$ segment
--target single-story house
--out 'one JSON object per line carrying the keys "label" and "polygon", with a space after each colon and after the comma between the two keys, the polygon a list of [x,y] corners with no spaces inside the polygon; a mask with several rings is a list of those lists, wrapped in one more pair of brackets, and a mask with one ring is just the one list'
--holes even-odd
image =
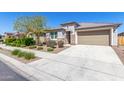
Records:
{"label": "single-story house", "polygon": [[124,32],[122,32],[117,35],[119,36],[124,36]]}
{"label": "single-story house", "polygon": [[117,31],[116,29],[122,24],[118,23],[82,23],[72,22],[68,22],[70,23],[66,23],[60,24],[62,25],[58,28],[47,30],[47,32],[45,36],[46,40],[54,40],[58,41],[59,40],[63,40],[65,44],[75,44],[92,45],[98,45],[113,46],[117,46],[118,42],[117,44]]}
{"label": "single-story house", "polygon": [[15,33],[9,32],[5,32],[4,34],[5,38],[8,38],[13,37],[18,38],[24,35],[26,33],[22,32],[13,32]]}
{"label": "single-story house", "polygon": [[124,46],[124,32],[122,32],[118,34],[118,45],[123,46]]}

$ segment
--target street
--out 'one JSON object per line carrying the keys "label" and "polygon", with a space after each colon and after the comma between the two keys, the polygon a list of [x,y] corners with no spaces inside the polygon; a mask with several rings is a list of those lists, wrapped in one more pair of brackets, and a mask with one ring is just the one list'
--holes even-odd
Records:
{"label": "street", "polygon": [[5,64],[0,61],[0,81],[28,81],[28,80],[15,72]]}

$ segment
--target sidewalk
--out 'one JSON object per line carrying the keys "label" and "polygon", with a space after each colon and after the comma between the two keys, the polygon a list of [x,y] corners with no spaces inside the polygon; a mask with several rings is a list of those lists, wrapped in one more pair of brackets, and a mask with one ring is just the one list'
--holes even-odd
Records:
{"label": "sidewalk", "polygon": [[41,80],[48,80],[46,81],[51,80],[55,80],[56,81],[61,80],[57,78],[43,72],[39,71],[36,69],[26,64],[20,62],[12,58],[7,56],[0,53],[0,60],[12,68],[13,70],[21,75],[26,78],[30,80],[38,81],[36,80],[40,81],[39,80],[43,81]]}
{"label": "sidewalk", "polygon": [[[15,72],[19,73],[26,78],[30,80],[35,80],[35,81],[39,80],[37,81],[42,80],[40,81],[45,80],[50,81],[48,80],[53,81],[58,81],[62,80],[58,78],[51,75],[47,73],[45,73],[36,69],[28,64],[23,64],[25,63],[19,62],[19,61],[5,55],[0,53],[0,60],[12,68]],[[42,59],[38,60],[37,61],[41,62],[43,58],[48,58],[50,56],[54,55],[54,54],[43,52],[36,51],[34,50],[26,49],[15,47],[6,46],[1,44],[0,43],[0,47],[5,49],[12,50],[16,49],[20,49],[24,51],[28,51],[33,52],[35,53],[37,57],[42,57]],[[33,61],[32,63],[34,63]]]}

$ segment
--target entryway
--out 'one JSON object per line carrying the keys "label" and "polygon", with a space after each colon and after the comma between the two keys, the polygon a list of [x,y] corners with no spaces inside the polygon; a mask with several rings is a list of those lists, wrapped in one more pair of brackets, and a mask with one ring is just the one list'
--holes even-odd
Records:
{"label": "entryway", "polygon": [[67,43],[70,44],[71,43],[71,39],[70,34],[72,32],[68,31],[67,30],[66,35]]}

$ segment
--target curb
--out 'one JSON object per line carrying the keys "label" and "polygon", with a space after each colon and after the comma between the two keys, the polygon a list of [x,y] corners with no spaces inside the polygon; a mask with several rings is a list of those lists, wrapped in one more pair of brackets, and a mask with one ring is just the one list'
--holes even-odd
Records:
{"label": "curb", "polygon": [[[14,71],[22,76],[30,81],[37,81],[39,80],[29,74],[25,72],[20,69],[19,69],[14,65],[10,63],[8,62],[10,61],[7,61],[0,56],[0,58],[1,62],[2,62],[8,66]],[[1,54],[1,53],[0,52],[0,54]]]}
{"label": "curb", "polygon": [[19,61],[4,54],[0,53],[0,60],[11,68],[16,72],[18,73],[27,79],[33,81],[60,81],[62,80],[58,78],[48,74],[49,73],[46,73],[42,71],[40,71],[32,67],[27,64],[22,63]]}

